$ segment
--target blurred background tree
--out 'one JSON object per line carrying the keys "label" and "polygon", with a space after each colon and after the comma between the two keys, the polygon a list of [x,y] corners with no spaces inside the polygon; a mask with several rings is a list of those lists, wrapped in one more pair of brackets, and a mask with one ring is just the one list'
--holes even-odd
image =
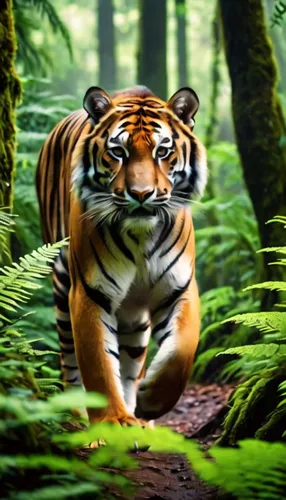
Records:
{"label": "blurred background tree", "polygon": [[115,33],[114,24],[114,11],[113,0],[98,0],[98,28],[97,33],[99,61],[99,85],[108,91],[117,88],[116,49]]}
{"label": "blurred background tree", "polygon": [[167,99],[168,80],[167,69],[167,0],[158,0],[155,2],[151,0],[139,0],[140,22],[139,21],[138,65],[138,74],[137,81],[143,83],[155,93],[165,100]]}

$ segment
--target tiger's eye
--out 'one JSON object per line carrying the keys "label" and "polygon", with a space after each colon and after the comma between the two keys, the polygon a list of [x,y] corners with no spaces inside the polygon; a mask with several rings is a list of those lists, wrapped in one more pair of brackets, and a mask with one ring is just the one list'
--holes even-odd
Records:
{"label": "tiger's eye", "polygon": [[169,151],[168,148],[164,147],[160,147],[157,149],[157,153],[156,153],[159,158],[163,158],[167,155]]}
{"label": "tiger's eye", "polygon": [[118,158],[123,158],[125,156],[125,152],[123,148],[119,147],[115,147],[109,150],[112,155]]}

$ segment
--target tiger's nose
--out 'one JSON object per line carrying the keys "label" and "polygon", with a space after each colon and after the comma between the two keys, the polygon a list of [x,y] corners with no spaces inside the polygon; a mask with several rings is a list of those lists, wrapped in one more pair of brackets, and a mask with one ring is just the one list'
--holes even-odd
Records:
{"label": "tiger's nose", "polygon": [[130,196],[135,200],[142,204],[143,203],[154,193],[154,189],[153,188],[148,186],[148,187],[141,189],[137,187],[135,188],[127,188],[127,191]]}

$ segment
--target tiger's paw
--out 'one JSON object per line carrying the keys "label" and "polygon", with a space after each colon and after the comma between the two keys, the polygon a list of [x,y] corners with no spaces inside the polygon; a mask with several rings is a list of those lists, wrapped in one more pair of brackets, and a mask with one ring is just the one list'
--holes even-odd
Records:
{"label": "tiger's paw", "polygon": [[[107,418],[100,422],[110,424],[111,424],[125,428],[135,427],[139,427],[142,429],[148,428],[153,429],[154,427],[154,421],[146,421],[142,419],[137,418],[132,415],[126,415],[116,418]],[[129,451],[139,453],[137,452],[147,451],[151,445],[141,445],[135,440],[133,445],[131,445]],[[99,438],[98,440],[91,443],[86,448],[94,449],[98,449],[109,444],[104,438]],[[124,433],[123,436],[124,439]]]}

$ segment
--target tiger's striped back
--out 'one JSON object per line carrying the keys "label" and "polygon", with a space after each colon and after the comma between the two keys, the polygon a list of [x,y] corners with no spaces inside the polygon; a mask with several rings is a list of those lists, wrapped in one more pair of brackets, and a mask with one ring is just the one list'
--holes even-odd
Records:
{"label": "tiger's striped back", "polygon": [[83,110],[79,110],[74,112],[60,122],[49,135],[40,153],[36,177],[36,184],[40,208],[40,212],[43,231],[43,238],[46,243],[54,243],[68,236],[69,234],[69,214],[71,185],[70,181],[71,177],[71,159],[75,148],[79,140],[90,132],[92,127],[88,119],[87,113]]}

